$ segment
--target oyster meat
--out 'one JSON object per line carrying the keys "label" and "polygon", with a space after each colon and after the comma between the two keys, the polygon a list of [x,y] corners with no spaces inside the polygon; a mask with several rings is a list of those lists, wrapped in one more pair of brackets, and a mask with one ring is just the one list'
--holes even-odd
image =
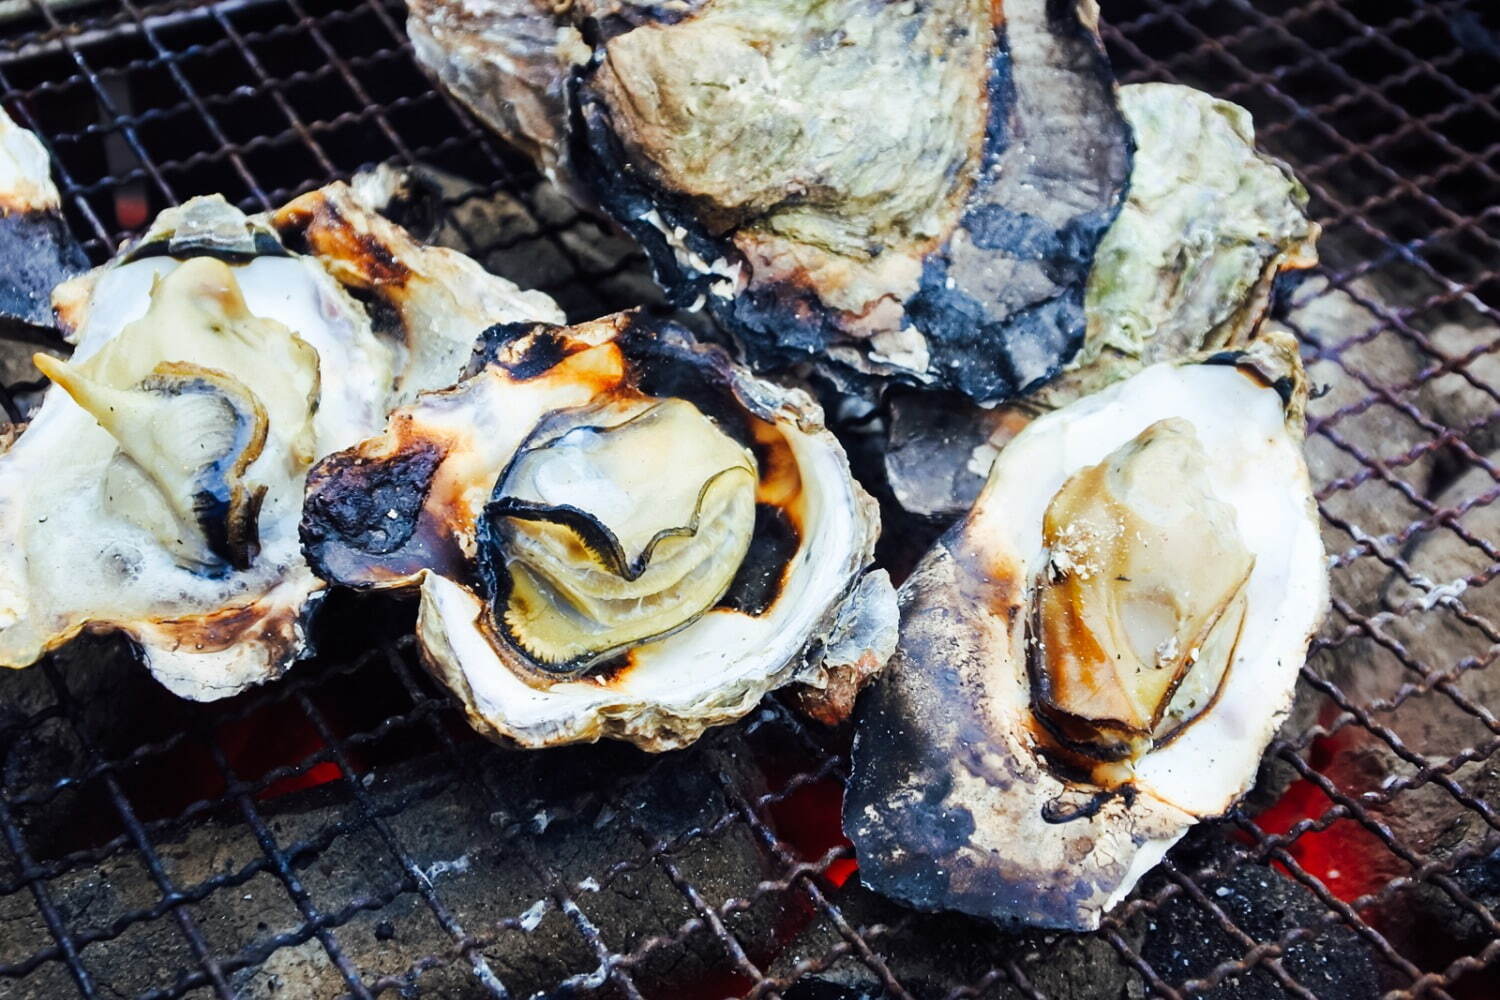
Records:
{"label": "oyster meat", "polygon": [[0,319],[5,320],[11,334],[52,341],[42,333],[55,327],[51,306],[51,295],[53,287],[87,269],[88,262],[62,216],[60,195],[51,178],[48,153],[35,135],[19,125],[0,107],[0,261]]}
{"label": "oyster meat", "polygon": [[1297,675],[1327,602],[1326,568],[1301,445],[1306,387],[1294,339],[1267,332],[1248,348],[1155,366],[1034,421],[1002,450],[971,513],[942,538],[902,587],[902,635],[890,668],[862,701],[844,817],[866,885],[923,909],[954,909],[1007,923],[1091,929],[1194,823],[1223,813],[1251,787],[1265,747],[1290,707]]}
{"label": "oyster meat", "polygon": [[1244,348],[1266,315],[1276,277],[1284,271],[1314,266],[1319,226],[1306,217],[1308,195],[1286,165],[1255,150],[1253,121],[1246,109],[1186,86],[1151,83],[1120,87],[1119,102],[1136,140],[1128,197],[1100,244],[1089,275],[1084,306],[1087,330],[1083,348],[1056,379],[1007,405],[987,410],[950,395],[904,393],[892,399],[887,474],[899,502],[910,512],[931,516],[956,516],[966,511],[978,493],[998,449],[1037,414],[1056,409],[1157,362],[1183,357],[1198,351]]}
{"label": "oyster meat", "polygon": [[1082,342],[1084,285],[1097,244],[1118,208],[1129,168],[1131,143],[1101,44],[1094,1],[1023,0],[872,4],[857,0],[699,0],[677,5],[577,3],[557,5],[536,0],[411,0],[408,27],[417,55],[435,78],[575,193],[605,209],[646,248],[661,283],[678,306],[706,305],[761,368],[815,362],[848,377],[879,376],[952,389],[983,402],[1009,398],[1055,374]]}
{"label": "oyster meat", "polygon": [[853,701],[847,685],[877,672],[895,645],[895,600],[887,575],[869,569],[879,525],[876,504],[853,480],[843,451],[807,394],[760,381],[673,325],[628,312],[574,327],[528,324],[494,327],[477,350],[470,377],[394,413],[384,434],[327,458],[311,474],[302,531],[308,561],[328,580],[358,588],[418,587],[422,596],[417,631],[429,668],[461,698],[477,730],[530,748],[615,737],[654,751],[686,745],[710,726],[742,717],[769,690],[795,681],[812,689],[810,711],[833,719]]}
{"label": "oyster meat", "polygon": [[[218,197],[198,198],[162,213],[144,237],[109,264],[58,288],[54,301],[77,349],[67,362],[39,354],[35,363],[53,382],[34,418],[0,458],[0,664],[20,668],[83,630],[121,632],[133,640],[156,679],[183,697],[204,700],[226,696],[278,674],[306,650],[306,621],[325,585],[304,564],[297,533],[306,475],[316,458],[378,430],[391,407],[458,375],[479,332],[495,322],[558,317],[544,297],[527,296],[450,251],[419,247],[337,185],[300,198],[272,218],[247,217]],[[353,295],[384,298],[383,309],[370,309]]]}

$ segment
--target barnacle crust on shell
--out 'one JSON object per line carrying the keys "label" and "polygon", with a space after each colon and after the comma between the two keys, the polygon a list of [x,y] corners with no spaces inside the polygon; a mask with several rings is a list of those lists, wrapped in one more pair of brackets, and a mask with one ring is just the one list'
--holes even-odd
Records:
{"label": "barnacle crust on shell", "polygon": [[532,747],[619,737],[653,751],[676,747],[748,712],[769,689],[796,682],[811,686],[822,717],[835,721],[853,700],[848,691],[879,670],[894,644],[895,595],[883,571],[869,571],[879,521],[874,502],[851,478],[844,453],[805,393],[760,381],[672,325],[632,313],[574,326],[514,325],[489,331],[464,380],[394,413],[385,433],[321,462],[312,475],[302,530],[307,556],[322,575],[347,586],[420,588],[418,634],[428,666],[465,702],[471,723],[483,733]]}
{"label": "barnacle crust on shell", "polygon": [[1003,449],[971,514],[943,536],[901,588],[902,634],[891,665],[861,703],[845,817],[866,885],[923,909],[954,909],[1008,923],[1091,929],[1197,820],[1220,815],[1251,787],[1263,751],[1287,711],[1308,643],[1327,605],[1326,569],[1301,444],[1306,385],[1292,338],[1267,332],[1246,348],[1157,365],[1033,422]]}

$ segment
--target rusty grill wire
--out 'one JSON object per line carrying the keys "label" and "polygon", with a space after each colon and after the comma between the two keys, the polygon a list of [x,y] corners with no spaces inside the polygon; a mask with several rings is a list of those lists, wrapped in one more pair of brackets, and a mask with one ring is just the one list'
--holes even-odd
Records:
{"label": "rusty grill wire", "polygon": [[[810,728],[773,698],[750,723],[711,735],[693,752],[612,764],[594,750],[563,752],[556,768],[599,772],[529,817],[496,770],[550,766],[474,740],[452,702],[421,672],[401,614],[353,604],[329,611],[340,640],[282,682],[214,707],[168,705],[139,670],[120,664],[132,693],[101,707],[98,682],[65,656],[1,679],[0,747],[0,996],[230,997],[298,986],[256,973],[294,954],[321,969],[328,995],[555,996],[794,996],[815,975],[858,965],[872,995],[921,996],[891,957],[937,919],[892,908],[849,910],[849,847],[793,835],[783,806],[808,810],[845,775],[847,735]],[[1302,674],[1299,719],[1270,749],[1268,770],[1301,791],[1301,809],[1272,830],[1255,800],[1199,831],[1091,938],[965,929],[992,938],[982,967],[933,995],[1064,997],[1054,972],[1087,940],[1101,943],[1132,996],[1320,996],[1328,985],[1290,957],[1322,939],[1369,952],[1387,998],[1493,996],[1500,923],[1470,873],[1494,851],[1500,816],[1471,778],[1492,772],[1500,721],[1466,683],[1491,668],[1500,632],[1479,598],[1500,568],[1500,535],[1483,527],[1500,485],[1487,440],[1500,392],[1486,377],[1499,329],[1500,21],[1485,1],[1118,0],[1104,4],[1105,38],[1122,79],[1191,82],[1253,111],[1261,143],[1296,166],[1326,232],[1320,268],[1284,289],[1276,314],[1303,337],[1313,378],[1336,389],[1310,408],[1309,444],[1334,581],[1334,608]],[[393,0],[19,1],[0,4],[0,88],[6,108],[48,144],[68,219],[96,262],[164,205],[214,190],[255,211],[376,162],[429,163],[470,182],[450,203],[450,236],[483,261],[524,261],[578,319],[630,304],[639,255],[591,253],[609,234],[546,194],[534,175],[419,74],[404,36],[402,6]],[[444,872],[411,819],[452,794],[486,819],[487,849],[525,873],[532,903],[503,912],[458,897],[465,875]],[[1255,930],[1229,904],[1226,880],[1242,872],[1278,873],[1311,902],[1289,926]],[[1228,944],[1225,958],[1190,969],[1146,952],[1141,936],[1176,905]],[[596,914],[601,891],[651,877],[677,900],[672,927],[603,928]],[[1435,894],[1476,933],[1445,949],[1393,936],[1382,918],[1417,892]],[[704,815],[663,831],[632,796],[680,767],[706,777]],[[548,853],[550,823],[625,824],[634,845],[623,857],[562,860]],[[524,206],[527,223],[484,245],[464,244],[464,206],[500,196]],[[519,940],[540,932],[556,937],[574,970],[539,988],[512,956]],[[350,946],[356,933],[386,939],[426,920],[431,948],[385,967]],[[730,843],[749,843],[771,869],[726,887],[694,876]],[[245,753],[232,736],[269,713],[306,748],[279,759]],[[1353,736],[1395,763],[1378,788],[1363,787],[1329,762]],[[1462,834],[1452,844],[1408,843],[1399,820],[1436,804],[1456,811]],[[1461,728],[1457,752],[1433,755],[1411,747],[1401,725],[1427,710]],[[742,939],[750,913],[799,914],[798,938],[774,953]],[[194,837],[206,830],[236,830],[247,853],[192,867]],[[1464,555],[1456,577],[1431,580],[1413,548],[1442,536]],[[756,738],[782,756],[775,781],[747,782],[732,764]],[[661,971],[688,950],[712,955],[697,987],[661,992]],[[352,892],[327,877],[355,843],[379,857]],[[1364,844],[1358,892],[1315,850]],[[282,919],[227,927],[238,900],[271,894]],[[284,803],[316,795],[338,815],[302,830]],[[1413,363],[1393,375],[1371,350],[1395,343]],[[20,380],[0,391],[12,415],[37,386]],[[1439,659],[1411,638],[1425,630],[1452,636]],[[1432,403],[1434,386],[1466,404],[1458,421]],[[139,936],[145,950],[122,971],[117,951]],[[94,644],[80,658],[118,659],[119,648]],[[148,719],[115,733],[111,712]],[[1319,322],[1317,308],[1337,297],[1343,312]],[[1456,350],[1448,337],[1453,323],[1470,332]],[[32,750],[65,745],[56,764]],[[139,891],[112,890],[128,870]]]}

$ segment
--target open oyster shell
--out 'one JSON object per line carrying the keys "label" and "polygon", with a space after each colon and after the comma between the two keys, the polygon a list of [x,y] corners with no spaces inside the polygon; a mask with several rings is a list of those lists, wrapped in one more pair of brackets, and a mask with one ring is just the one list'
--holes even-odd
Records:
{"label": "open oyster shell", "polygon": [[307,558],[323,577],[352,587],[420,587],[418,633],[429,668],[463,700],[475,729],[531,748],[614,737],[654,751],[686,745],[710,726],[742,717],[768,690],[796,681],[808,686],[814,714],[833,718],[853,700],[848,689],[883,666],[895,642],[895,597],[884,571],[868,572],[879,527],[876,505],[851,477],[844,453],[806,393],[760,381],[670,324],[627,313],[572,327],[515,324],[489,330],[466,379],[394,413],[384,434],[324,460],[310,478],[302,530]]}
{"label": "open oyster shell", "polygon": [[85,270],[89,264],[62,217],[60,196],[51,178],[48,153],[34,134],[16,124],[0,107],[0,262],[0,318],[7,322],[6,334],[36,339],[55,326],[50,302],[53,287]]}
{"label": "open oyster shell", "polygon": [[1083,341],[1083,286],[1097,245],[1122,197],[1132,146],[1101,45],[1094,2],[944,0],[918,5],[770,0],[697,0],[684,4],[543,3],[539,0],[411,0],[408,27],[418,58],[439,81],[573,192],[605,209],[642,244],[675,305],[706,305],[761,368],[811,361],[849,375],[890,376],[991,401],[1008,398],[1055,374]]}
{"label": "open oyster shell", "polygon": [[1326,569],[1301,443],[1306,386],[1292,337],[1268,332],[1247,349],[1154,366],[1031,423],[1003,449],[971,514],[943,536],[901,588],[902,635],[889,669],[862,700],[844,816],[866,885],[923,909],[954,909],[1004,922],[1092,929],[1194,822],[1221,814],[1251,787],[1264,748],[1288,710],[1307,646],[1327,604]]}
{"label": "open oyster shell", "polygon": [[246,216],[215,195],[164,212],[141,239],[108,264],[58,288],[54,302],[76,350],[66,363],[39,354],[37,361],[54,381],[34,418],[0,459],[0,665],[23,667],[83,630],[122,632],[134,642],[154,676],[178,695],[199,700],[223,697],[275,676],[306,651],[306,621],[324,587],[302,560],[297,532],[306,474],[316,458],[377,431],[391,407],[457,376],[478,333],[495,322],[561,318],[545,297],[523,293],[451,251],[420,247],[336,184],[298,199],[270,219]]}
{"label": "open oyster shell", "polygon": [[1204,351],[1246,347],[1265,316],[1277,274],[1315,265],[1318,225],[1307,218],[1307,194],[1286,165],[1255,150],[1253,122],[1245,109],[1187,86],[1153,83],[1120,87],[1119,101],[1136,139],[1128,197],[1100,244],[1089,275],[1085,305],[1087,332],[1083,348],[1058,377],[1020,400],[987,411],[955,396],[905,393],[892,401],[887,473],[898,500],[910,512],[932,516],[959,516],[975,500],[998,449],[1034,416],[1065,405],[1155,363]]}

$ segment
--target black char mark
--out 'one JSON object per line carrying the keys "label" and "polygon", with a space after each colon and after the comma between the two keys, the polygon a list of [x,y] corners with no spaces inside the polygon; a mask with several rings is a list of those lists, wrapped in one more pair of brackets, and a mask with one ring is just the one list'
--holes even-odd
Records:
{"label": "black char mark", "polygon": [[[482,332],[475,345],[463,377],[471,377],[489,365],[496,365],[518,380],[532,379],[546,373],[568,355],[566,345],[556,326],[521,322],[496,324]],[[530,341],[517,355],[512,345],[529,335]]]}
{"label": "black char mark", "polygon": [[968,800],[954,789],[959,776],[980,778],[997,798],[1022,776],[986,764],[981,752],[990,742],[973,678],[983,675],[985,650],[964,644],[963,637],[976,634],[979,602],[966,597],[965,570],[951,548],[959,542],[958,525],[928,554],[903,591],[901,642],[897,657],[859,701],[851,774],[844,804],[844,826],[857,851],[860,879],[871,889],[925,911],[957,910],[1008,925],[1074,926],[1079,905],[1096,890],[1092,882],[1062,870],[1051,881],[972,844],[977,825],[1005,821],[984,813],[984,802]]}
{"label": "black char mark", "polygon": [[[1004,5],[1005,26],[996,29],[987,88],[989,115],[980,164],[955,232],[923,260],[919,288],[905,301],[903,322],[923,333],[929,354],[929,376],[940,386],[988,403],[1017,396],[1054,377],[1083,344],[1083,293],[1096,246],[1120,209],[1128,180],[1134,140],[1116,104],[1113,78],[1099,38],[1083,20],[1077,0],[1011,0]],[[858,342],[841,328],[841,315],[823,303],[814,289],[790,282],[752,281],[740,294],[725,298],[710,287],[723,278],[682,266],[678,250],[647,217],[653,210],[688,250],[707,261],[741,259],[729,234],[714,234],[691,200],[658,185],[632,162],[611,124],[609,109],[589,85],[590,68],[571,79],[571,154],[583,186],[644,247],[671,303],[683,308],[703,299],[717,319],[734,333],[757,369],[780,369],[811,360],[845,367],[825,356],[831,346]],[[1013,52],[1012,33],[1025,39]]]}
{"label": "black char mark", "polygon": [[[360,459],[354,451],[339,452],[322,461],[310,472],[300,531],[304,554],[316,574],[333,582],[352,584],[360,582],[358,567],[394,556],[398,558],[413,539],[435,473],[444,455],[441,449],[424,442],[386,458]],[[413,564],[410,571],[423,567]]]}
{"label": "black char mark", "polygon": [[753,616],[759,616],[769,609],[780,592],[787,566],[800,545],[800,536],[795,526],[780,508],[769,504],[757,504],[753,538],[749,550],[728,590],[717,606]]}
{"label": "black char mark", "polygon": [[[30,328],[35,331],[51,330],[55,326],[51,306],[51,293],[57,285],[87,269],[89,262],[58,214],[40,211],[24,211],[0,216],[0,258],[5,264],[0,270],[0,317],[20,326],[22,336]],[[26,339],[53,342],[39,333]]]}

